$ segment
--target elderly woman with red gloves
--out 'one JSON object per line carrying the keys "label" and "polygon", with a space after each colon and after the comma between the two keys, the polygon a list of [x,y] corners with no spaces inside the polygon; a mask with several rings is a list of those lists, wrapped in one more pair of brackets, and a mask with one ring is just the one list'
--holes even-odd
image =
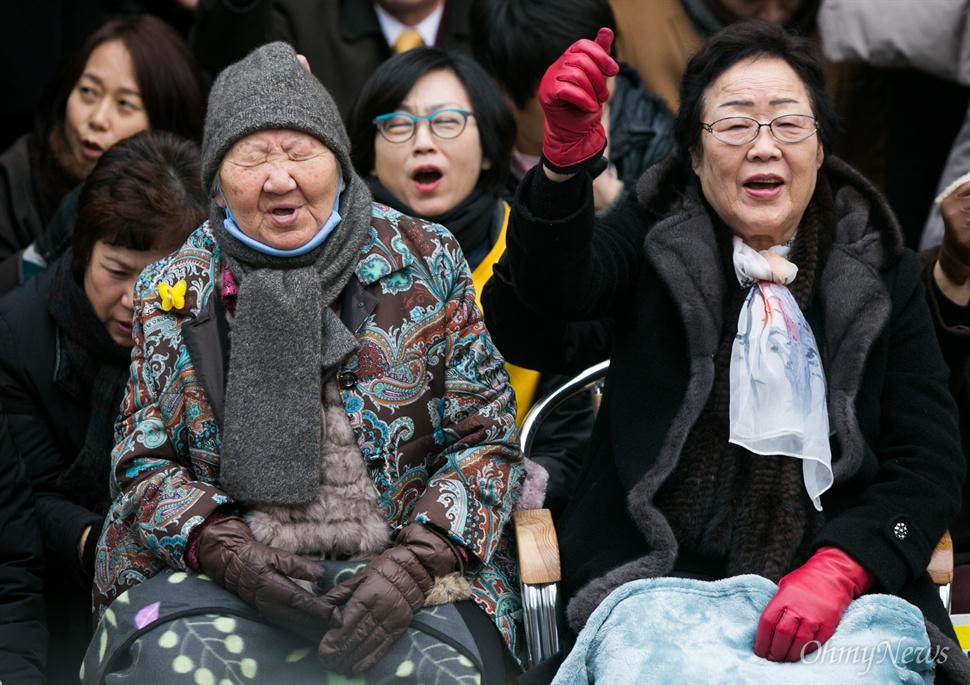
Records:
{"label": "elderly woman with red gloves", "polygon": [[746,21],[715,34],[690,60],[680,85],[680,110],[675,127],[680,152],[644,173],[632,198],[609,217],[595,221],[590,184],[606,144],[599,116],[616,63],[609,57],[610,31],[574,44],[547,72],[538,91],[546,121],[541,161],[523,180],[510,220],[508,246],[513,284],[525,304],[569,319],[615,318],[617,324],[604,397],[593,436],[594,450],[567,509],[558,522],[569,628],[579,634],[599,605],[629,582],[671,576],[704,582],[746,576],[775,581],[773,596],[744,627],[747,661],[796,662],[829,641],[852,601],[867,593],[894,595],[920,608],[932,645],[945,646],[936,681],[966,682],[970,667],[955,643],[951,623],[925,570],[933,549],[959,507],[964,470],[955,411],[914,255],[903,248],[899,227],[883,197],[858,173],[830,154],[837,125],[819,61],[809,43],[772,24]]}

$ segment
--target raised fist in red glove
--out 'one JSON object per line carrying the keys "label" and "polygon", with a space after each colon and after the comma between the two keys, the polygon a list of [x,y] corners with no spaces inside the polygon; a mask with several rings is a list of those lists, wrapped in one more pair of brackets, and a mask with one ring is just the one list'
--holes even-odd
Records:
{"label": "raised fist in red glove", "polygon": [[816,650],[832,636],[850,602],[866,591],[873,583],[872,575],[846,553],[834,547],[822,547],[805,564],[784,576],[778,583],[779,588],[762,613],[755,637],[754,652],[757,656],[776,662],[793,662]]}
{"label": "raised fist in red glove", "polygon": [[563,174],[574,174],[589,168],[599,160],[606,146],[606,135],[601,120],[603,103],[610,99],[606,78],[617,75],[619,67],[609,54],[614,34],[610,29],[601,27],[594,42],[584,38],[571,45],[559,59],[548,68],[540,83],[538,98],[544,113],[544,135],[541,162],[552,171]]}

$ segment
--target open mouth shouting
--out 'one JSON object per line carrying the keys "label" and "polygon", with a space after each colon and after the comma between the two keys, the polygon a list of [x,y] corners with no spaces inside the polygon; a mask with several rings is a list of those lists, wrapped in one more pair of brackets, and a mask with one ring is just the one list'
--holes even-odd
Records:
{"label": "open mouth shouting", "polygon": [[416,167],[412,172],[411,178],[417,190],[424,193],[432,192],[438,188],[443,177],[442,171],[437,167],[430,165]]}
{"label": "open mouth shouting", "polygon": [[785,183],[780,177],[772,175],[758,175],[748,178],[743,185],[749,195],[756,198],[771,198],[778,194]]}

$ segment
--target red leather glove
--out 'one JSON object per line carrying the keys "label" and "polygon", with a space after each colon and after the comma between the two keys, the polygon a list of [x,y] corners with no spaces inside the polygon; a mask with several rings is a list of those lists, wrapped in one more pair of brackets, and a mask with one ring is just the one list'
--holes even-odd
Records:
{"label": "red leather glove", "polygon": [[943,199],[940,209],[944,222],[944,232],[938,256],[940,267],[955,284],[963,285],[970,277],[970,181],[959,186]]}
{"label": "red leather glove", "polygon": [[834,547],[822,547],[805,564],[784,576],[778,583],[779,589],[761,614],[754,644],[754,652],[757,656],[778,662],[793,662],[816,650],[832,636],[850,602],[866,591],[873,583],[873,575],[846,553]]}
{"label": "red leather glove", "polygon": [[544,113],[544,138],[541,158],[544,164],[553,171],[565,174],[574,174],[589,168],[599,160],[606,146],[606,134],[601,122],[602,105],[610,98],[606,78],[618,74],[619,67],[609,54],[614,34],[610,29],[601,27],[594,42],[584,38],[571,45],[561,57],[547,69],[541,81],[538,92],[539,101]]}

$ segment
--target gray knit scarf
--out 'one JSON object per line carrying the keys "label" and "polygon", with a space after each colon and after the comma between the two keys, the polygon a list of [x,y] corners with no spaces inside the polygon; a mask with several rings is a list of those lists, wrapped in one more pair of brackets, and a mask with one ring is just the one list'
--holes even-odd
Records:
{"label": "gray knit scarf", "polygon": [[341,200],[341,221],[322,244],[304,255],[282,258],[258,252],[231,236],[223,226],[224,211],[212,202],[210,220],[216,239],[239,286],[232,332],[222,437],[221,480],[225,492],[238,501],[289,505],[304,504],[315,498],[319,483],[320,445],[325,432],[321,410],[323,379],[334,375],[345,358],[359,347],[355,337],[330,307],[354,273],[370,225],[371,197],[363,182],[355,176],[349,180]]}

